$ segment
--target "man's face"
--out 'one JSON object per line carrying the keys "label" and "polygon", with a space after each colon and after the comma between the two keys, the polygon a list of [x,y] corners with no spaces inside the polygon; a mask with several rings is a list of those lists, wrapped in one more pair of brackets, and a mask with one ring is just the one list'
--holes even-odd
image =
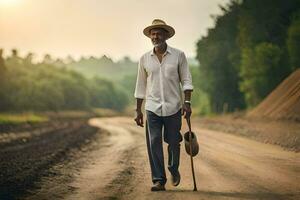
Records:
{"label": "man's face", "polygon": [[167,31],[163,30],[165,29],[157,28],[155,28],[150,30],[150,37],[152,42],[155,47],[160,46],[163,44],[164,44],[168,37]]}

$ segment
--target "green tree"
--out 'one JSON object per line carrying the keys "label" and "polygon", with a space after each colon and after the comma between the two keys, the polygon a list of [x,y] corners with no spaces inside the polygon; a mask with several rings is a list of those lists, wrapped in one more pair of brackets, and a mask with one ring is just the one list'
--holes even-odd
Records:
{"label": "green tree", "polygon": [[107,80],[98,78],[99,77],[95,77],[90,83],[89,89],[91,98],[91,105],[94,107],[98,107],[114,109],[120,111],[121,111],[125,108],[129,101],[127,96],[124,92],[117,88],[116,87],[113,83]]}
{"label": "green tree", "polygon": [[300,12],[298,12],[295,16],[288,30],[287,46],[290,60],[292,70],[295,70],[296,68],[300,68]]}
{"label": "green tree", "polygon": [[0,49],[0,111],[5,111],[8,105],[7,99],[5,94],[6,80],[6,71],[7,71],[5,63],[3,56],[3,49]]}
{"label": "green tree", "polygon": [[269,43],[262,43],[257,45],[254,50],[250,49],[245,49],[242,56],[242,60],[240,74],[242,80],[240,84],[241,91],[245,93],[245,98],[248,106],[251,107],[256,105],[274,89],[281,80],[279,75],[281,66],[280,64],[281,52],[280,48],[276,45]]}
{"label": "green tree", "polygon": [[5,62],[7,65],[7,73],[4,75],[7,77],[6,86],[3,93],[4,97],[1,101],[1,106],[3,102],[3,99],[7,99],[6,110],[11,111],[59,110],[64,109],[87,109],[92,106],[108,108],[122,111],[127,106],[128,102],[127,96],[110,81],[105,81],[101,79],[97,78],[96,81],[88,79],[79,73],[68,69],[64,66],[64,62],[60,62],[58,67],[57,62],[53,62],[50,55],[45,56],[45,60],[43,62],[36,64],[32,63],[33,54],[29,54],[24,58],[19,57],[17,52],[15,49],[12,55]]}
{"label": "green tree", "polygon": [[194,113],[198,115],[206,115],[211,113],[209,99],[207,94],[199,87],[201,84],[199,77],[201,77],[200,73],[201,73],[197,66],[192,66],[190,67],[193,80],[193,84],[194,86],[192,98],[193,109],[193,113]]}
{"label": "green tree", "polygon": [[215,26],[208,30],[208,34],[200,39],[197,44],[197,58],[201,64],[199,68],[201,72],[199,76],[201,89],[207,93],[210,103],[212,112],[222,112],[225,104],[229,111],[245,108],[245,100],[248,108],[257,104],[299,65],[299,19],[298,15],[300,8],[300,0],[294,0],[285,1],[279,0],[245,0],[241,1],[233,0],[226,6],[221,8],[223,12],[221,16],[215,16]]}
{"label": "green tree", "polygon": [[238,32],[237,26],[239,13],[239,9],[240,1],[232,1],[227,7],[221,7],[224,15],[215,17],[215,27],[208,30],[208,35],[200,39],[197,44],[197,59],[199,62],[200,76],[195,78],[200,79],[199,84],[200,89],[204,91],[208,96],[210,104],[210,110],[214,112],[223,112],[225,106],[227,111],[233,111],[244,107],[244,102],[243,95],[239,90],[238,82],[239,82],[238,70],[240,53],[236,40]]}

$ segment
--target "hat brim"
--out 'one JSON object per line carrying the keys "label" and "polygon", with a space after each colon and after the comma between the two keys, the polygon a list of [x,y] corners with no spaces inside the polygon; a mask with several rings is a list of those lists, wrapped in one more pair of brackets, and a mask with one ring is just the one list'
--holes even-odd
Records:
{"label": "hat brim", "polygon": [[161,25],[153,25],[146,27],[143,31],[144,35],[150,38],[150,30],[156,28],[160,28],[165,29],[168,33],[169,34],[168,38],[170,38],[174,36],[175,35],[175,31],[173,27],[167,25],[163,25],[159,24]]}

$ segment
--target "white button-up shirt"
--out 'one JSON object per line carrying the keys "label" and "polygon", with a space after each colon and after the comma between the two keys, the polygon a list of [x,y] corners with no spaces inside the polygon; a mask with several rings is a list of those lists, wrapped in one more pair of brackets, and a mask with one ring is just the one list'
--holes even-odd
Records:
{"label": "white button-up shirt", "polygon": [[161,64],[158,58],[154,52],[154,49],[146,53],[141,57],[139,61],[137,78],[135,92],[133,97],[141,99],[146,99],[145,105],[145,109],[153,112],[159,116],[169,116],[177,113],[182,106],[182,91],[189,90],[193,90],[192,79],[185,54],[181,51],[177,49],[167,46],[167,50],[163,56]]}

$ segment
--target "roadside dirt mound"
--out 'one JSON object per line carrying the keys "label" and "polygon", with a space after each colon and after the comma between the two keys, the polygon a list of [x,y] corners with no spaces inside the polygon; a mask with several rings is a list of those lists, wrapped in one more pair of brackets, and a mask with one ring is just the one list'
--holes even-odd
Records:
{"label": "roadside dirt mound", "polygon": [[273,91],[255,108],[247,114],[247,117],[263,117],[273,119],[282,119],[287,120],[300,121],[300,69],[298,69],[288,77]]}

